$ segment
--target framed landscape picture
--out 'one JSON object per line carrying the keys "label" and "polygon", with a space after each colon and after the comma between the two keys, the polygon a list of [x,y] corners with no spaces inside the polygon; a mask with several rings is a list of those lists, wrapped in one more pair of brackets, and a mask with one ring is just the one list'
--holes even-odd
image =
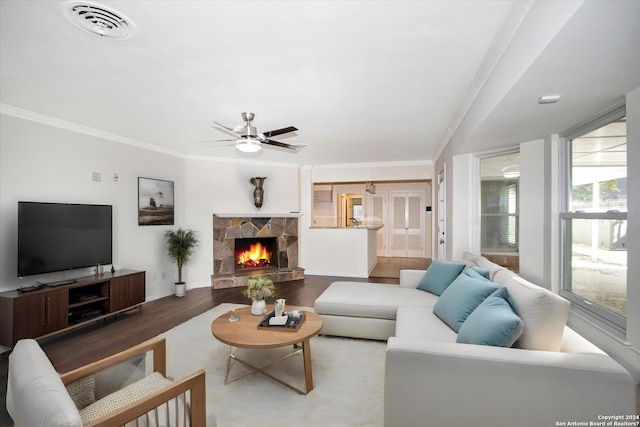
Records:
{"label": "framed landscape picture", "polygon": [[147,225],[174,225],[174,182],[149,178],[138,177],[138,222],[140,226]]}

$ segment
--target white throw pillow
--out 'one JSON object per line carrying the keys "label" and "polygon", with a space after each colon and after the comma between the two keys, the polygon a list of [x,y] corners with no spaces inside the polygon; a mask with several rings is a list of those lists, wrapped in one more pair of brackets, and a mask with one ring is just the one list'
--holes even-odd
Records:
{"label": "white throw pillow", "polygon": [[483,257],[481,257],[477,260],[476,261],[476,265],[481,268],[486,270],[489,271],[489,279],[493,281],[495,275],[498,271],[503,269],[504,267],[501,266]]}
{"label": "white throw pillow", "polygon": [[559,351],[566,323],[570,309],[570,302],[548,290],[533,284],[518,276],[510,277],[505,283],[505,286],[517,305],[517,311],[524,324],[524,331],[516,343],[517,347],[534,350],[553,351]]}
{"label": "white throw pillow", "polygon": [[493,282],[501,285],[504,286],[507,280],[513,277],[518,276],[517,274],[510,270],[505,268],[503,268],[497,271],[496,271],[494,275],[492,280]]}

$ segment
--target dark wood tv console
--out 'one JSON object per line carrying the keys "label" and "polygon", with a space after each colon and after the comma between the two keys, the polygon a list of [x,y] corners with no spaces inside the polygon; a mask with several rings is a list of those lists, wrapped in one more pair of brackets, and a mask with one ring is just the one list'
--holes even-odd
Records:
{"label": "dark wood tv console", "polygon": [[68,330],[126,311],[138,308],[145,300],[145,291],[146,277],[144,271],[122,270],[74,279],[73,283],[51,287],[45,285],[38,289],[25,292],[14,290],[0,293],[0,345],[13,347],[17,341],[23,338],[38,338]]}

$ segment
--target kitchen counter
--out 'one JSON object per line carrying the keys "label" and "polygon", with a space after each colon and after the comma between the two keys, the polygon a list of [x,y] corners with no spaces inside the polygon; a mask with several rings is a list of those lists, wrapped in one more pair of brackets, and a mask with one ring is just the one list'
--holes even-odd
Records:
{"label": "kitchen counter", "polygon": [[384,225],[359,225],[361,226],[354,227],[332,226],[313,226],[309,228],[314,229],[335,229],[354,230],[363,229],[374,230],[376,231],[384,227],[382,226]]}
{"label": "kitchen counter", "polygon": [[381,229],[383,225],[375,226],[362,225],[358,227],[336,227],[328,226],[310,227],[302,231],[305,244],[305,250],[303,263],[307,274],[367,278],[377,263],[377,230]]}

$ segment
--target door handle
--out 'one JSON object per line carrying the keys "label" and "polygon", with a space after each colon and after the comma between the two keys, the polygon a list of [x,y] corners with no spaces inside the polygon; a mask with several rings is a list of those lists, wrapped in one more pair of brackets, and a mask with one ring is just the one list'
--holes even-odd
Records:
{"label": "door handle", "polygon": [[440,239],[439,243],[442,244],[446,243],[445,242],[445,240],[444,239]]}

